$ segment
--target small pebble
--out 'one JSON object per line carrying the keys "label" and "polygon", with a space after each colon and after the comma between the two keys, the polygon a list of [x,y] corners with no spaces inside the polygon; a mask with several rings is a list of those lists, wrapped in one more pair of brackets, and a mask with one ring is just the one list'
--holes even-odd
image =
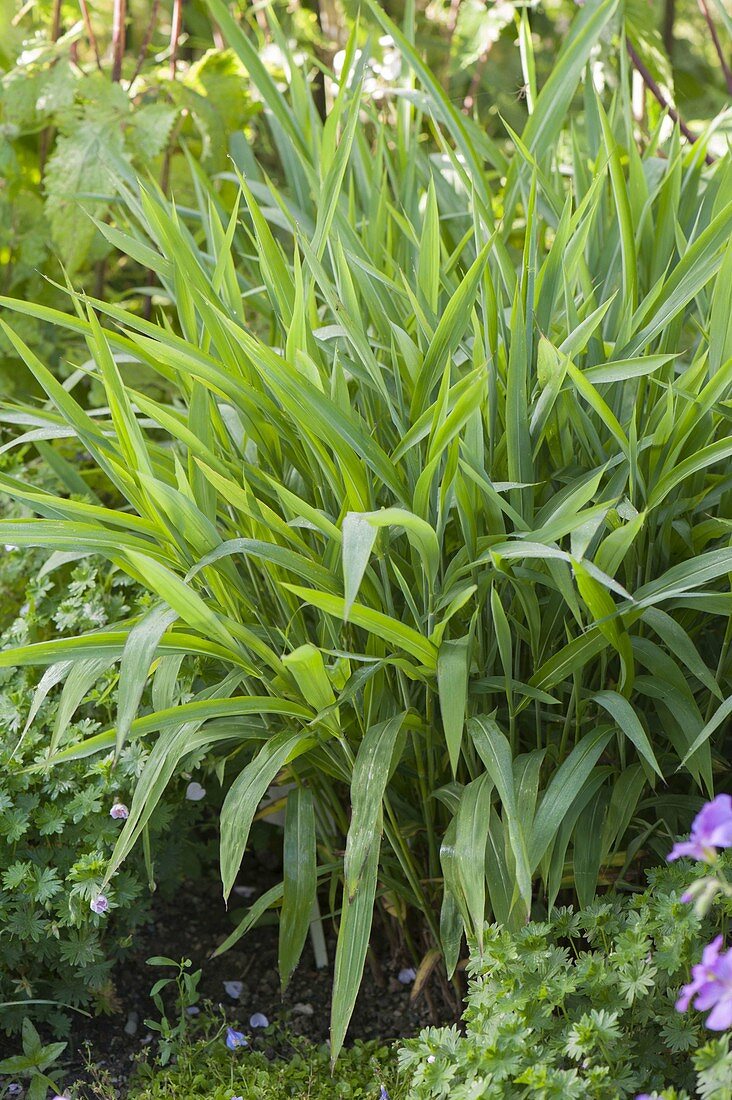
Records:
{"label": "small pebble", "polygon": [[249,898],[255,895],[257,891],[255,887],[244,885],[238,885],[233,888],[233,892],[239,896],[246,898]]}
{"label": "small pebble", "polygon": [[132,1036],[137,1032],[139,1021],[139,1016],[137,1012],[133,1010],[128,1015],[124,1028],[124,1032],[128,1035]]}
{"label": "small pebble", "polygon": [[307,1003],[298,1002],[293,1005],[293,1012],[300,1015],[307,1016],[311,1016],[315,1013],[312,1005]]}

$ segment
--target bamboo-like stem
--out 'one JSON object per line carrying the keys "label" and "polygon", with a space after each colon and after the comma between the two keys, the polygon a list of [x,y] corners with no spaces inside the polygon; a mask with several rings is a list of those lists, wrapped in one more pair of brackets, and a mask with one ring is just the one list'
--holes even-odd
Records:
{"label": "bamboo-like stem", "polygon": [[725,57],[723,48],[709,10],[706,0],[698,0],[698,4],[708,28],[725,77],[726,85],[728,93],[732,96],[732,71]]}
{"label": "bamboo-like stem", "polygon": [[[626,47],[630,58],[649,90],[660,104],[668,113],[670,118],[678,125],[681,132],[691,144],[695,144],[699,137],[693,133],[681,118],[678,112],[670,103],[643,62],[630,41],[626,38]],[[705,159],[708,164],[714,163],[714,158],[706,152]]]}

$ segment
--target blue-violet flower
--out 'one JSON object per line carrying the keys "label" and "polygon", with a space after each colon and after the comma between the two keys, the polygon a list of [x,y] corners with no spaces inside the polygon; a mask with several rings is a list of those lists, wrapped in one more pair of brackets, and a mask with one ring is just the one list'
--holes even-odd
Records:
{"label": "blue-violet flower", "polygon": [[230,1027],[227,1027],[225,1039],[226,1045],[230,1050],[234,1050],[240,1047],[246,1047],[248,1044],[244,1034]]}
{"label": "blue-violet flower", "polygon": [[732,796],[723,794],[706,804],[696,817],[692,825],[690,839],[676,843],[667,859],[672,861],[682,857],[689,857],[700,861],[711,862],[716,858],[717,849],[732,847]]}
{"label": "blue-violet flower", "polygon": [[684,986],[676,1004],[677,1011],[686,1011],[690,1004],[697,1010],[702,1012],[711,1010],[706,1021],[706,1026],[713,1030],[720,1031],[732,1027],[732,949],[721,952],[723,940],[720,934],[714,941],[705,947],[701,962],[692,967],[692,981]]}

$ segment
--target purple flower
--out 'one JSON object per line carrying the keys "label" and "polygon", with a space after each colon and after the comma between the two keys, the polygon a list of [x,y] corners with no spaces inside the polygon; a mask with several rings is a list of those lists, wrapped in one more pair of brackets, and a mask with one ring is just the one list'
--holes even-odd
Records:
{"label": "purple flower", "polygon": [[411,984],[416,980],[416,972],[414,968],[402,968],[398,974],[398,981],[402,984],[406,985]]}
{"label": "purple flower", "polygon": [[228,996],[237,1001],[241,997],[243,990],[243,982],[236,980],[223,981],[224,989]]}
{"label": "purple flower", "polygon": [[129,816],[129,810],[127,806],[119,802],[115,802],[112,806],[109,812],[111,817],[114,819],[126,820]]}
{"label": "purple flower", "polygon": [[385,1086],[381,1084],[380,1100],[390,1100],[388,1092]]}
{"label": "purple flower", "polygon": [[193,781],[187,785],[185,795],[186,799],[194,802],[202,800],[206,794],[206,790],[197,782]]}
{"label": "purple flower", "polygon": [[99,894],[90,901],[90,908],[95,914],[102,915],[108,911],[109,907],[109,902],[107,897],[103,894]]}
{"label": "purple flower", "polygon": [[269,1019],[262,1013],[259,1012],[252,1015],[249,1022],[251,1027],[254,1029],[259,1028],[267,1028],[269,1025]]}
{"label": "purple flower", "polygon": [[704,948],[701,962],[692,968],[692,981],[683,988],[676,1004],[677,1011],[686,1011],[692,1002],[695,1009],[699,1011],[711,1010],[705,1025],[716,1032],[732,1027],[732,949],[722,952],[722,936],[720,935]]}
{"label": "purple flower", "polygon": [[234,1050],[240,1047],[246,1047],[248,1044],[244,1034],[229,1027],[227,1027],[225,1039],[226,1045],[230,1050]]}
{"label": "purple flower", "polygon": [[732,846],[732,799],[730,795],[723,794],[706,804],[696,817],[692,825],[690,840],[676,843],[667,859],[672,861],[682,857],[689,857],[699,861],[712,862],[716,857],[718,849]]}

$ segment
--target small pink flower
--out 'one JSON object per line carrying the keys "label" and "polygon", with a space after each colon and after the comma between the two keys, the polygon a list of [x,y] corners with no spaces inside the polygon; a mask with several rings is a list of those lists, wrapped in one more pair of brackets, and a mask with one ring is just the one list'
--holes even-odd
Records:
{"label": "small pink flower", "polygon": [[90,908],[95,914],[102,915],[108,911],[109,907],[109,902],[106,896],[101,893],[90,901]]}
{"label": "small pink flower", "polygon": [[126,820],[129,816],[129,808],[124,804],[116,801],[112,806],[109,812],[111,817],[116,820]]}

